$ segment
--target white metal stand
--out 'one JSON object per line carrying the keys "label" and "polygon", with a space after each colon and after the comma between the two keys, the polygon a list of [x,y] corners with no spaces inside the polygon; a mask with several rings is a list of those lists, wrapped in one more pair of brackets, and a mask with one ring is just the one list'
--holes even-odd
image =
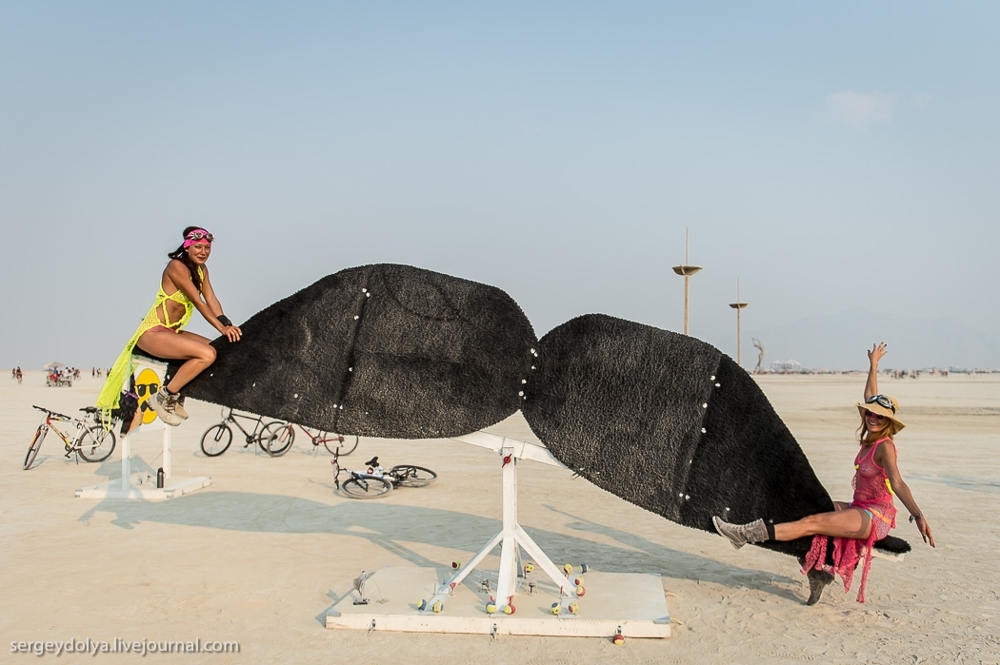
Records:
{"label": "white metal stand", "polygon": [[183,495],[210,485],[212,481],[210,477],[176,478],[172,477],[171,442],[171,428],[165,427],[163,431],[163,446],[162,467],[164,471],[164,482],[162,488],[156,487],[156,479],[145,473],[132,474],[130,447],[132,433],[121,437],[121,480],[112,480],[96,485],[77,489],[74,495],[78,498],[98,499],[113,498],[151,500],[163,500]]}
{"label": "white metal stand", "polygon": [[[327,627],[414,632],[602,636],[610,637],[617,632],[627,636],[665,638],[671,635],[669,614],[659,576],[587,571],[583,596],[567,576],[578,570],[560,570],[517,522],[517,466],[520,459],[529,459],[564,468],[544,447],[477,431],[456,440],[496,451],[501,458],[503,498],[502,528],[471,560],[440,584],[435,569],[389,566],[361,578],[391,597],[379,600],[379,605],[369,604],[362,584],[336,604],[327,615]],[[502,549],[494,596],[487,588],[478,594],[461,582],[500,544]],[[517,561],[522,548],[548,580],[530,584],[528,595],[520,595],[521,614],[515,614],[515,597],[525,576]],[[558,605],[559,613],[551,612],[552,605]]]}
{"label": "white metal stand", "polygon": [[429,602],[431,606],[438,601],[445,602],[456,586],[466,578],[499,543],[501,547],[501,556],[496,593],[497,608],[501,611],[514,599],[519,571],[518,562],[519,546],[526,552],[560,591],[564,610],[576,595],[565,573],[558,568],[517,522],[517,461],[529,451],[532,459],[557,466],[563,466],[543,448],[531,444],[507,439],[483,432],[478,432],[455,440],[496,450],[501,457],[502,477],[502,528],[472,559],[468,564],[457,571],[439,589]]}

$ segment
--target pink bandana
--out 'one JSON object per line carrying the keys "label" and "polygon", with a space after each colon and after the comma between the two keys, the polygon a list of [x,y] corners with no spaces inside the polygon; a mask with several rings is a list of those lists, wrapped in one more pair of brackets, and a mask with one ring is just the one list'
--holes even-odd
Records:
{"label": "pink bandana", "polygon": [[195,244],[202,241],[207,241],[210,245],[214,240],[214,235],[203,229],[194,229],[185,236],[185,240],[182,246],[184,250]]}

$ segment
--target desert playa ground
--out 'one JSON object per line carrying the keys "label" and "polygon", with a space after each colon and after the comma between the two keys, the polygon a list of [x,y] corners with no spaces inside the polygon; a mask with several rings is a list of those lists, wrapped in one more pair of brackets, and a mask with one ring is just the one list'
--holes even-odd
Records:
{"label": "desert playa ground", "polygon": [[[896,532],[915,547],[903,562],[875,561],[864,606],[838,585],[829,587],[818,606],[804,607],[807,585],[792,559],[749,546],[737,552],[718,536],[681,527],[635,507],[558,468],[525,461],[519,471],[519,521],[556,562],[587,562],[594,570],[659,573],[675,625],[670,640],[628,640],[618,647],[605,638],[501,637],[326,630],[323,617],[359,572],[387,565],[448,566],[452,560],[467,561],[500,527],[500,478],[494,452],[451,441],[393,441],[365,439],[345,463],[356,466],[377,453],[385,463],[413,463],[436,469],[440,479],[428,488],[398,490],[378,501],[351,501],[334,492],[328,455],[299,440],[288,455],[274,460],[236,444],[220,458],[206,458],[197,447],[202,431],[220,418],[216,406],[189,402],[190,420],[174,432],[174,474],[213,477],[210,488],[162,503],[74,498],[74,489],[120,475],[118,453],[103,464],[78,464],[61,456],[61,443],[50,433],[34,469],[22,471],[25,450],[39,419],[32,403],[69,413],[94,401],[101,382],[86,375],[71,388],[46,388],[41,372],[28,372],[23,383],[0,381],[0,530],[2,534],[0,629],[4,662],[35,662],[35,655],[9,652],[18,641],[108,640],[238,641],[240,654],[149,654],[145,660],[176,663],[483,662],[501,663],[826,662],[1000,662],[1000,584],[997,573],[1000,528],[1000,375],[882,379],[882,391],[899,397],[908,427],[897,437],[901,470],[931,523],[938,545],[932,550],[903,518]],[[864,388],[862,375],[846,376],[763,376],[758,381],[835,498],[849,498],[857,412],[852,406]],[[158,432],[133,437],[135,468],[155,473],[161,453]],[[135,655],[49,655],[41,660],[135,662]],[[493,430],[534,440],[517,415]]]}

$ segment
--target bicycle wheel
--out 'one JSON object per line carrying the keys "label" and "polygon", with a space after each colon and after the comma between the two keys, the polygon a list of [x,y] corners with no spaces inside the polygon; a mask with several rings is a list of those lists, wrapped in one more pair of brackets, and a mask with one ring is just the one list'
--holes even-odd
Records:
{"label": "bicycle wheel", "polygon": [[29,470],[37,455],[43,441],[47,433],[47,429],[41,424],[36,430],[28,449],[24,463],[23,470]]}
{"label": "bicycle wheel", "polygon": [[203,452],[206,456],[213,457],[223,454],[229,447],[232,441],[233,436],[231,428],[224,422],[210,427],[206,430],[201,439],[200,445]]}
{"label": "bicycle wheel", "polygon": [[372,499],[384,496],[390,492],[393,488],[392,482],[384,478],[366,476],[360,479],[353,477],[341,483],[340,488],[342,493],[350,498],[359,499]]}
{"label": "bicycle wheel", "polygon": [[358,437],[351,435],[339,435],[331,433],[324,434],[323,442],[325,447],[331,454],[348,455],[356,449],[358,444]]}
{"label": "bicycle wheel", "polygon": [[94,425],[82,431],[76,443],[76,450],[83,459],[89,462],[102,462],[110,456],[116,445],[116,438],[114,432],[110,430],[105,430],[101,425]]}
{"label": "bicycle wheel", "polygon": [[412,465],[398,465],[391,468],[388,473],[397,479],[398,484],[408,487],[423,487],[428,485],[437,478],[437,474],[429,469],[423,467]]}
{"label": "bicycle wheel", "polygon": [[294,442],[295,434],[292,424],[278,421],[274,421],[265,426],[260,436],[260,446],[265,452],[273,457],[281,456],[291,449]]}

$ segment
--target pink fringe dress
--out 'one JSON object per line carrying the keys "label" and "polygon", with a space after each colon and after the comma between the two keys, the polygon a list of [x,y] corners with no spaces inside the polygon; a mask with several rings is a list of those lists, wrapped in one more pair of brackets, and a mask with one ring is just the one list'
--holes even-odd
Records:
{"label": "pink fringe dress", "polygon": [[875,542],[885,537],[896,524],[895,520],[896,512],[893,502],[894,493],[884,469],[874,461],[874,452],[883,441],[895,448],[892,438],[884,437],[868,448],[862,447],[855,459],[856,473],[852,482],[854,495],[851,507],[868,511],[872,517],[872,529],[868,539],[834,538],[833,566],[825,564],[828,539],[827,535],[815,535],[802,570],[804,574],[813,568],[838,575],[842,578],[846,592],[850,590],[855,569],[862,557],[864,562],[857,600],[860,604],[865,602],[865,589],[872,558],[871,551]]}

